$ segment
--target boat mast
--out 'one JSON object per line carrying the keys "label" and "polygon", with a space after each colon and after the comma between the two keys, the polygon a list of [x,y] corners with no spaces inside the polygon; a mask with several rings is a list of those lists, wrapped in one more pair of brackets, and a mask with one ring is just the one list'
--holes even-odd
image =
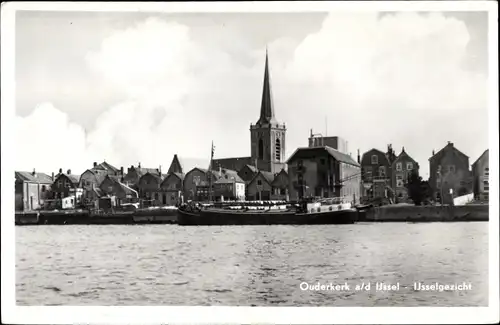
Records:
{"label": "boat mast", "polygon": [[209,183],[209,202],[212,202],[212,167],[214,154],[214,150],[215,148],[212,140],[211,151],[211,155],[209,167],[208,173]]}

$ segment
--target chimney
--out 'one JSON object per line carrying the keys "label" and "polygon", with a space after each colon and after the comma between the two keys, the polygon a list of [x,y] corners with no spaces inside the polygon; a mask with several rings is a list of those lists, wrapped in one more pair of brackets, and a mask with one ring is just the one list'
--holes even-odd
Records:
{"label": "chimney", "polygon": [[97,162],[93,162],[93,166],[94,168],[97,167]]}
{"label": "chimney", "polygon": [[54,173],[53,171],[51,177],[52,181],[54,181]]}
{"label": "chimney", "polygon": [[68,175],[71,174],[71,169],[68,169],[67,172]]}
{"label": "chimney", "polygon": [[62,168],[60,168],[59,171],[60,174],[62,174]]}
{"label": "chimney", "polygon": [[432,156],[436,155],[435,154],[434,148],[432,151]]}
{"label": "chimney", "polygon": [[139,161],[138,165],[138,168],[141,168],[141,163]]}
{"label": "chimney", "polygon": [[404,145],[402,148],[402,152],[405,152]]}
{"label": "chimney", "polygon": [[359,165],[360,163],[360,151],[358,148],[357,153],[357,161]]}
{"label": "chimney", "polygon": [[453,143],[450,141],[448,141],[448,145],[453,146]]}
{"label": "chimney", "polygon": [[33,168],[33,170],[32,175],[35,176],[36,174],[35,168]]}
{"label": "chimney", "polygon": [[161,166],[160,164],[158,171],[159,170],[160,177],[162,175],[162,171]]}
{"label": "chimney", "polygon": [[123,165],[120,169],[120,173],[122,177],[124,174],[124,170]]}

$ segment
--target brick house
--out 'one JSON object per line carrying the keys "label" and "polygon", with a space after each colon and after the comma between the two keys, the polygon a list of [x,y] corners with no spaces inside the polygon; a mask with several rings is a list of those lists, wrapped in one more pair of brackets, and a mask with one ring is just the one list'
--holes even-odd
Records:
{"label": "brick house", "polygon": [[160,189],[162,197],[161,203],[164,205],[174,206],[182,202],[183,198],[183,190],[184,174],[177,172],[169,172],[160,185]]}
{"label": "brick house", "polygon": [[273,189],[272,184],[274,180],[275,175],[273,173],[265,171],[258,171],[254,178],[249,182],[247,194],[248,193],[247,200],[251,201],[252,200],[271,200],[271,194]]}
{"label": "brick house", "polygon": [[45,201],[52,198],[51,187],[54,180],[54,175],[50,176],[43,173],[37,173],[34,169],[33,172],[15,171],[15,211],[30,211],[42,208]]}
{"label": "brick house", "polygon": [[390,145],[389,144],[387,153],[377,149],[373,148],[362,155],[360,161],[362,172],[361,183],[362,181],[362,196],[365,198],[370,198],[391,197],[393,193],[391,186],[392,184],[392,163],[395,156]]}
{"label": "brick house", "polygon": [[138,202],[139,198],[138,192],[125,184],[123,184],[118,176],[106,175],[101,183],[97,189],[94,189],[97,194],[100,194],[99,197],[106,195],[116,197],[116,204],[119,205],[126,203],[134,203]]}
{"label": "brick house", "polygon": [[275,175],[273,180],[271,184],[272,188],[271,195],[271,200],[279,200],[288,201],[289,199],[289,176],[286,170],[284,170],[284,169]]}
{"label": "brick house", "polygon": [[393,188],[395,192],[396,200],[400,201],[404,201],[408,199],[408,192],[406,184],[412,172],[415,171],[418,173],[419,169],[419,164],[410,156],[408,154],[403,147],[401,152],[393,162],[392,167],[391,183]]}
{"label": "brick house", "polygon": [[140,177],[139,181],[137,185],[139,197],[144,203],[144,205],[151,206],[157,206],[162,205],[163,199],[164,199],[163,194],[164,194],[160,186],[164,179],[167,175],[154,172],[154,173],[147,172],[147,173]]}
{"label": "brick house", "polygon": [[434,194],[434,197],[439,200],[442,196],[449,199],[449,194],[451,191],[453,197],[464,195],[472,192],[473,184],[472,174],[469,168],[469,157],[456,148],[452,142],[448,142],[446,146],[436,153],[433,150],[433,154],[429,159],[430,171],[429,180],[429,184]]}
{"label": "brick house", "polygon": [[489,148],[483,152],[483,153],[472,165],[473,187],[474,196],[480,200],[489,200]]}
{"label": "brick house", "polygon": [[71,170],[67,170],[67,173],[63,173],[61,168],[56,176],[51,188],[52,189],[53,197],[56,199],[62,199],[71,195],[74,195],[77,190],[79,189],[79,185],[80,175],[71,174]]}

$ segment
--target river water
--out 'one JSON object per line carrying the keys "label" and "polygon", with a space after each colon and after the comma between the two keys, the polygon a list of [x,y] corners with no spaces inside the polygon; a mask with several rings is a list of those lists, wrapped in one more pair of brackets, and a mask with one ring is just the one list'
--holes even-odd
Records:
{"label": "river water", "polygon": [[[179,305],[272,306],[488,306],[488,223],[365,223],[367,224],[314,226],[240,226],[182,227],[174,225],[96,226],[32,226],[16,227],[16,299],[18,305],[98,305],[113,306],[134,305],[138,306]],[[413,288],[414,282],[449,284],[471,284],[468,290],[423,291]],[[309,284],[349,284],[338,290],[301,290],[302,282]],[[376,282],[388,284],[399,284],[399,290],[389,291],[376,290]],[[371,290],[355,290],[355,285],[371,283]]]}

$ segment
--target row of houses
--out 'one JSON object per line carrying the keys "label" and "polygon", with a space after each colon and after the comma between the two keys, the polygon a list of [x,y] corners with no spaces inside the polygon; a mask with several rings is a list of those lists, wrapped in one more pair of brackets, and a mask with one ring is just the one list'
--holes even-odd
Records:
{"label": "row of houses", "polygon": [[[487,200],[489,196],[489,150],[485,150],[481,156],[470,166],[468,156],[455,147],[451,141],[437,153],[433,150],[429,162],[429,177],[428,182],[433,193],[435,199],[439,200],[445,194],[450,193],[457,196],[474,193],[477,199]],[[361,158],[357,155],[362,168],[362,186],[363,196],[370,197],[393,197],[403,201],[408,199],[408,192],[405,185],[412,172],[419,172],[420,165],[407,153],[403,147],[399,155],[395,154],[392,146],[388,145],[386,152],[376,149],[372,149],[364,153]]]}
{"label": "row of houses", "polygon": [[[64,173],[61,168],[57,174],[48,175],[36,172],[16,172],[15,192],[16,210],[54,209],[75,206],[91,206],[102,197],[114,197],[117,204],[140,202],[147,206],[175,205],[187,200],[206,201],[211,193],[214,200],[297,200],[300,196],[343,197],[357,204],[361,198],[393,197],[401,201],[409,199],[405,184],[410,174],[414,171],[418,173],[420,166],[404,149],[396,156],[390,144],[386,152],[376,149],[369,150],[355,160],[339,144],[340,138],[333,137],[337,143],[328,143],[328,139],[323,139],[321,144],[310,140],[309,147],[297,148],[286,162],[286,167],[277,173],[260,170],[254,165],[246,164],[238,171],[216,166],[211,170],[199,167],[187,171],[176,154],[165,174],[160,168],[145,168],[140,165],[127,168],[117,168],[106,162],[96,164],[78,176],[68,170]],[[456,196],[474,192],[480,199],[488,199],[489,187],[489,155],[487,150],[469,167],[469,158],[450,143],[429,158],[430,170],[429,183],[437,199],[452,190]]]}

